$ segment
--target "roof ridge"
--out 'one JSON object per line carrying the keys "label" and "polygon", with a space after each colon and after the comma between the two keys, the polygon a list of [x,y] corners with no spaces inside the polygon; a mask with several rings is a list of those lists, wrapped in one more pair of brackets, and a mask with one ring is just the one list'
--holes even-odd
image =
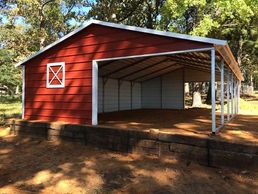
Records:
{"label": "roof ridge", "polygon": [[122,24],[119,24],[92,19],[90,19],[85,22],[78,28],[71,32],[67,34],[61,38],[45,47],[37,52],[36,52],[27,58],[20,62],[15,65],[17,67],[24,64],[25,63],[37,56],[53,47],[67,39],[72,36],[83,30],[92,24],[95,24],[110,27],[127,30],[139,32],[143,33],[147,33],[156,35],[169,37],[193,41],[207,43],[222,46],[227,45],[227,41],[223,40],[202,37],[176,33],[170,32],[151,29],[140,27],[131,26]]}

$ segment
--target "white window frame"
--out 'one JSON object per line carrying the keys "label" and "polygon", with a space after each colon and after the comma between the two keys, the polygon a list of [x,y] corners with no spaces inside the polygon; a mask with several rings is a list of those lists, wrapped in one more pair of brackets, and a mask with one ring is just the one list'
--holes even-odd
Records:
{"label": "white window frame", "polygon": [[[65,86],[65,62],[58,62],[56,63],[48,63],[47,66],[47,74],[46,87],[49,88],[64,88]],[[55,73],[51,67],[55,67],[56,66],[60,66],[59,70],[56,72]],[[54,75],[54,77],[50,80],[49,81],[49,77],[50,69]],[[51,84],[51,82],[55,79],[56,79],[61,83],[59,84]],[[57,76],[61,69],[62,73],[63,76],[61,80]]]}

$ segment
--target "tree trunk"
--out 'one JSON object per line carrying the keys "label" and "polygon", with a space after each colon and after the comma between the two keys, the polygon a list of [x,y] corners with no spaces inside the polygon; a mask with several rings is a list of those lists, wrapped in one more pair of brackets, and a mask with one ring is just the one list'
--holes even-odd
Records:
{"label": "tree trunk", "polygon": [[237,57],[237,61],[240,67],[241,67],[242,63],[242,59],[243,47],[243,36],[241,33],[239,39],[238,44]]}
{"label": "tree trunk", "polygon": [[[206,100],[205,103],[211,105],[211,82],[209,82],[209,86],[208,91],[206,96]],[[217,85],[215,82],[215,100],[217,100]]]}
{"label": "tree trunk", "polygon": [[19,94],[19,86],[17,84],[15,92],[16,95]]}
{"label": "tree trunk", "polygon": [[192,103],[192,107],[200,107],[202,106],[201,91],[201,85],[198,83],[193,84],[194,87],[193,88],[193,98],[192,96],[193,101]]}
{"label": "tree trunk", "polygon": [[207,94],[206,101],[205,103],[207,104],[211,104],[211,84],[209,81],[209,86]]}

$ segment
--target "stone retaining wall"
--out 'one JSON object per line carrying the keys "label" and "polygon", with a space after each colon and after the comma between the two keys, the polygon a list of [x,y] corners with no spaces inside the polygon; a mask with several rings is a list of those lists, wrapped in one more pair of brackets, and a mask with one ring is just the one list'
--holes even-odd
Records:
{"label": "stone retaining wall", "polygon": [[68,124],[41,122],[36,122],[21,120],[13,120],[11,123],[11,132],[18,135],[23,133],[27,133],[43,137],[49,140],[60,141],[67,140],[104,149],[129,153],[135,152],[139,153],[156,155],[160,157],[176,157],[186,162],[194,161],[204,165],[215,167],[227,166],[239,168],[258,168],[258,145],[251,145],[237,144],[216,139],[211,137],[201,138],[194,136],[177,135],[156,131],[149,131],[129,130],[96,126]]}

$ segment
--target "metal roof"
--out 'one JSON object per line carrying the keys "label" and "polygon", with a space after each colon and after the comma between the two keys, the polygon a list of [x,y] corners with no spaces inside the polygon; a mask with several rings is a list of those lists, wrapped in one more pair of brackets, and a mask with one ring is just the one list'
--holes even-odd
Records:
{"label": "metal roof", "polygon": [[67,39],[72,36],[83,30],[92,24],[94,24],[111,27],[121,29],[139,32],[157,35],[175,38],[181,39],[206,43],[221,46],[227,45],[227,41],[223,40],[209,38],[194,36],[176,33],[156,30],[138,27],[125,25],[121,24],[118,24],[91,19],[86,22],[80,27],[64,36],[58,40],[49,45],[45,47],[39,51],[31,55],[31,56],[20,62],[15,65],[17,67],[24,64],[25,63],[42,53],[46,51]]}
{"label": "metal roof", "polygon": [[[151,57],[131,58],[120,59],[105,61],[98,61],[99,69],[99,76],[102,77],[130,81],[136,82],[140,82],[155,78],[160,76],[182,68],[195,70],[203,72],[210,74],[210,56],[208,52],[202,51],[204,52],[181,53],[174,55],[164,55]],[[221,56],[217,55],[216,60],[218,63],[221,59]],[[219,73],[219,69],[216,65],[216,75],[220,75]],[[202,81],[207,81],[206,79]]]}
{"label": "metal roof", "polygon": [[[57,45],[72,36],[83,30],[92,24],[100,25],[105,26],[132,31],[151,34],[168,37],[186,40],[212,44],[213,46],[216,50],[222,57],[226,63],[238,78],[239,80],[243,80],[244,79],[239,66],[234,57],[227,43],[227,41],[223,40],[194,36],[169,32],[162,31],[144,28],[119,24],[118,24],[96,20],[91,19],[84,23],[82,26],[75,30],[69,33],[63,37],[44,48],[22,61],[15,65],[17,67],[24,64],[42,53]],[[110,59],[105,59],[108,60]]]}

